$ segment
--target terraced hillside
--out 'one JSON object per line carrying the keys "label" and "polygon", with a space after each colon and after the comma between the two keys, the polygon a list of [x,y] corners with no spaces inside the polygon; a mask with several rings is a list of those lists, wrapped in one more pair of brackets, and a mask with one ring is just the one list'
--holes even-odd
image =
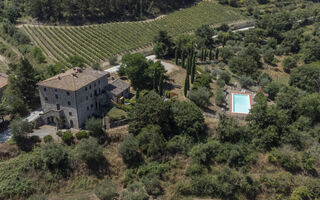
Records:
{"label": "terraced hillside", "polygon": [[117,22],[98,25],[78,26],[45,26],[25,25],[21,27],[30,37],[33,42],[42,49],[45,54],[58,61],[65,62],[69,56],[76,55],[82,56],[87,64],[99,61],[100,62],[107,60],[110,56],[123,53],[141,48],[151,44],[154,37],[160,30],[166,30],[169,34],[173,36],[196,29],[204,24],[226,23],[246,19],[233,8],[224,6],[212,1],[203,1],[192,7],[181,10],[165,16],[152,20],[136,22]]}

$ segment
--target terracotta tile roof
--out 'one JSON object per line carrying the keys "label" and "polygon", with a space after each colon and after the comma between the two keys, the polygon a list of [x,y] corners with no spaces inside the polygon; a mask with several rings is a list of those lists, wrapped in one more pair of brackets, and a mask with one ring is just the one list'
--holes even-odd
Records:
{"label": "terracotta tile roof", "polygon": [[8,75],[4,74],[5,73],[0,73],[0,89],[6,86],[7,86],[8,79]]}
{"label": "terracotta tile roof", "polygon": [[130,84],[119,79],[118,79],[114,81],[113,82],[108,84],[107,90],[114,95],[117,96],[123,92],[127,89],[130,88]]}
{"label": "terracotta tile roof", "polygon": [[78,68],[74,68],[62,73],[43,81],[38,83],[39,86],[43,86],[48,87],[60,89],[71,91],[75,91],[108,74],[106,72],[89,69],[88,68],[84,69]]}

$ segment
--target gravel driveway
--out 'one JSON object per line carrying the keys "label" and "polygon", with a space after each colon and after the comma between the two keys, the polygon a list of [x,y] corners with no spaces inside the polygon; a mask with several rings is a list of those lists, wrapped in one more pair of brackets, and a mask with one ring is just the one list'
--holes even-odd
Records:
{"label": "gravel driveway", "polygon": [[[164,66],[167,71],[167,73],[170,73],[178,69],[179,68],[175,65],[164,61],[161,61],[161,64],[164,65]],[[111,73],[114,73],[118,71],[120,67],[120,65],[116,65],[118,66],[115,66],[104,71]],[[146,58],[147,60],[151,60],[155,62],[157,61],[159,60],[157,60],[155,55],[150,55],[152,56],[147,56]]]}

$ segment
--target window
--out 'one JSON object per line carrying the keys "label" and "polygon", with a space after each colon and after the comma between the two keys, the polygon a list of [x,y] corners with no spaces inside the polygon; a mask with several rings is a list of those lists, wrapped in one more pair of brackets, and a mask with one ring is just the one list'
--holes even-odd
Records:
{"label": "window", "polygon": [[71,104],[71,102],[69,100],[68,103],[69,107]]}
{"label": "window", "polygon": [[91,104],[91,108],[93,108],[93,104]]}
{"label": "window", "polygon": [[57,94],[56,93],[55,97],[57,100],[59,98]]}
{"label": "window", "polygon": [[66,92],[67,96],[70,96],[70,93],[68,92]]}
{"label": "window", "polygon": [[89,85],[89,89],[91,89],[91,85]]}
{"label": "window", "polygon": [[70,120],[70,127],[73,128],[74,124],[73,125],[73,120]]}
{"label": "window", "polygon": [[88,100],[88,96],[86,96],[86,100]]}
{"label": "window", "polygon": [[89,106],[87,106],[87,112],[89,110]]}
{"label": "window", "polygon": [[72,116],[72,112],[69,112],[69,116]]}
{"label": "window", "polygon": [[48,99],[49,98],[45,97],[45,101],[48,101]]}
{"label": "window", "polygon": [[93,95],[92,96],[92,92],[90,95],[91,99]]}
{"label": "window", "polygon": [[45,93],[47,90],[47,88],[42,89],[44,90]]}
{"label": "window", "polygon": [[98,80],[98,84],[100,84],[100,80]]}
{"label": "window", "polygon": [[60,110],[60,104],[56,104],[57,110]]}
{"label": "window", "polygon": [[57,92],[57,89],[55,89],[55,92]]}
{"label": "window", "polygon": [[85,87],[85,91],[87,91],[87,87]]}

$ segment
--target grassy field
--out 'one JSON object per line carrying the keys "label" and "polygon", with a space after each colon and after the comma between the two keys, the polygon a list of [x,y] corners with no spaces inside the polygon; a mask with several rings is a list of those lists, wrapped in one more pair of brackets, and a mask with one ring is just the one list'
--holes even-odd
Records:
{"label": "grassy field", "polygon": [[240,15],[238,11],[230,7],[224,6],[212,1],[202,1],[196,5],[153,20],[134,22],[117,22],[98,25],[78,26],[53,26],[31,25],[24,25],[20,28],[26,32],[34,43],[41,48],[46,55],[60,62],[65,62],[69,56],[78,55],[84,58],[86,63],[90,64],[94,62],[104,62],[111,56],[137,50],[151,45],[154,37],[160,30],[166,30],[172,36],[187,32],[194,30],[204,24],[212,25],[222,23],[227,23],[245,20],[245,17]]}

